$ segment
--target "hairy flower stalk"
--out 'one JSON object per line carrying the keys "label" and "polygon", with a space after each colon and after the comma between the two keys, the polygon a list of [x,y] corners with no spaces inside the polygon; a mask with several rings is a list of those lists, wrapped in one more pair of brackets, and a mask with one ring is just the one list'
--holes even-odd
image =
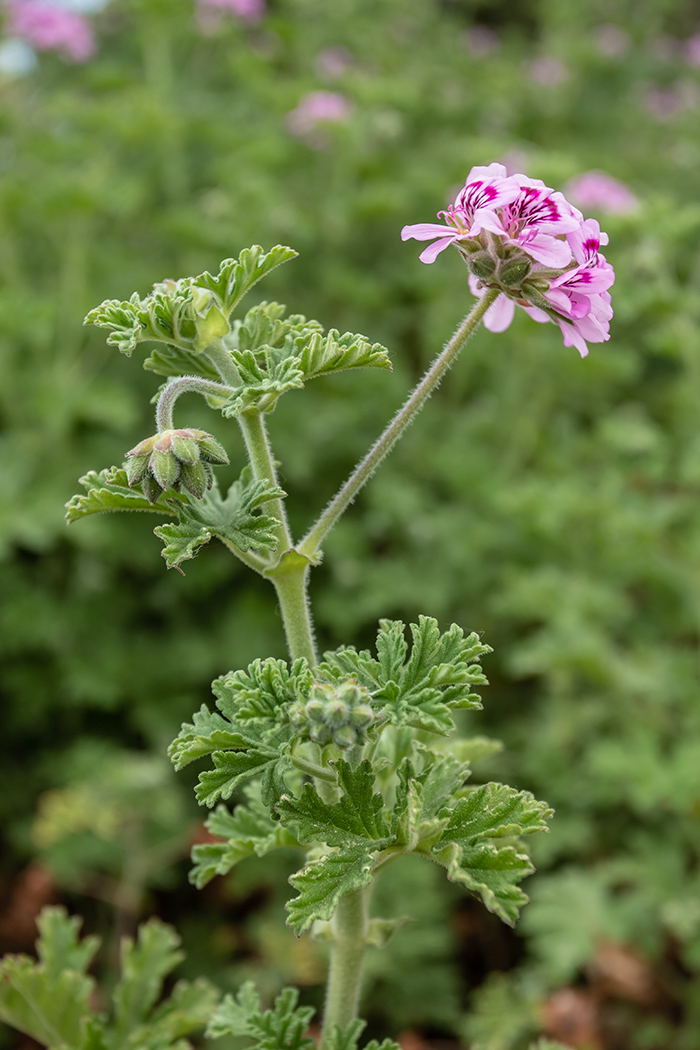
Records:
{"label": "hairy flower stalk", "polygon": [[434,241],[420,255],[421,262],[432,263],[451,243],[457,247],[470,270],[470,289],[478,297],[495,290],[499,293],[483,319],[486,327],[495,333],[505,330],[512,322],[516,303],[538,322],[552,321],[560,326],[565,346],[574,345],[583,358],[589,353],[587,344],[609,340],[609,324],[612,314],[608,289],[614,282],[614,270],[598,250],[609,241],[595,220],[588,220],[559,193],[552,190],[541,181],[521,174],[507,176],[505,166],[495,163],[485,167],[473,167],[462,190],[448,209],[440,213],[445,225],[426,223],[404,226],[401,238]]}

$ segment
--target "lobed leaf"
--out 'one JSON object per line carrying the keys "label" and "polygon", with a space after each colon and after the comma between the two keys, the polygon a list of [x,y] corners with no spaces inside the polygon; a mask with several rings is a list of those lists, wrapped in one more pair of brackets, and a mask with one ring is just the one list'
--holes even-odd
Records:
{"label": "lobed leaf", "polygon": [[321,842],[331,846],[343,846],[362,843],[368,848],[377,850],[385,847],[392,840],[383,816],[384,806],[383,796],[374,790],[374,774],[370,761],[363,761],[356,770],[346,762],[342,760],[337,763],[338,783],[342,793],[341,802],[325,803],[310,782],[304,785],[298,799],[284,794],[276,808],[283,823],[291,825],[298,830],[297,838],[303,843]]}
{"label": "lobed leaf", "polygon": [[340,897],[368,884],[372,877],[373,845],[359,840],[342,849],[323,855],[320,859],[312,861],[288,880],[298,892],[298,896],[286,904],[289,915],[287,922],[299,936],[317,920],[330,920]]}
{"label": "lobed leaf", "polygon": [[309,338],[299,337],[295,342],[296,355],[303,378],[307,380],[348,369],[363,367],[377,367],[391,370],[391,363],[386,348],[379,344],[372,344],[362,335],[350,333],[341,334],[335,329],[331,329],[325,336],[320,332],[313,333]]}
{"label": "lobed leaf", "polygon": [[490,844],[463,847],[454,842],[446,845],[441,844],[433,849],[433,855],[446,868],[449,881],[458,882],[479,895],[486,907],[508,925],[514,926],[522,907],[529,899],[517,884],[534,871],[534,867],[527,856],[517,853],[513,847],[497,847]]}
{"label": "lobed leaf", "polygon": [[91,471],[79,479],[79,483],[86,489],[86,494],[75,495],[66,504],[66,520],[68,524],[92,514],[116,511],[149,511],[170,516],[185,498],[173,490],[166,492],[154,503],[150,503],[139,487],[130,488],[124,468],[112,467],[98,473]]}
{"label": "lobed leaf", "polygon": [[246,982],[239,990],[237,996],[227,995],[212,1017],[206,1032],[207,1037],[213,1039],[229,1035],[253,1039],[257,1050],[315,1050],[314,1040],[305,1033],[315,1012],[314,1007],[298,1007],[298,990],[286,987],[275,1000],[274,1009],[261,1012],[260,999],[251,982]]}
{"label": "lobed leaf", "polygon": [[241,860],[252,855],[263,856],[275,848],[299,845],[294,836],[278,822],[273,820],[259,798],[259,789],[249,785],[245,790],[247,801],[237,806],[232,814],[225,806],[221,805],[211,814],[206,823],[209,832],[226,840],[221,842],[209,843],[194,846],[192,856],[194,863],[189,878],[198,888],[202,888],[216,875],[225,875]]}
{"label": "lobed leaf", "polygon": [[46,908],[39,920],[40,937],[37,946],[40,960],[39,964],[25,955],[9,955],[0,961],[0,1019],[47,1046],[77,1050],[82,1044],[86,1018],[90,1012],[90,999],[96,983],[85,972],[98,946],[97,938],[87,938],[79,945],[77,937],[82,920],[68,917],[63,907]]}
{"label": "lobed leaf", "polygon": [[284,760],[280,753],[268,748],[251,748],[245,751],[216,751],[212,754],[214,769],[201,772],[199,782],[195,790],[195,794],[199,803],[211,807],[220,799],[228,799],[239,784],[254,778],[265,778],[269,781],[279,763]]}
{"label": "lobed leaf", "polygon": [[171,927],[154,918],[139,927],[136,941],[127,938],[122,941],[121,964],[121,977],[114,990],[113,996],[115,1009],[114,1020],[114,1032],[117,1043],[123,1042],[133,1030],[142,1024],[162,992],[164,978],[184,959],[184,953],[179,949],[180,939]]}
{"label": "lobed leaf", "polygon": [[324,660],[319,670],[331,679],[354,675],[372,694],[374,704],[381,707],[381,714],[397,725],[404,725],[448,736],[456,728],[449,709],[458,708],[480,709],[480,696],[471,689],[472,685],[487,683],[478,661],[483,654],[492,650],[481,643],[475,632],[465,638],[462,628],[454,624],[442,635],[434,618],[420,616],[419,623],[410,625],[413,642],[410,655],[404,635],[404,625],[399,621],[382,620],[377,638],[377,659],[366,650],[359,652],[351,647],[324,654]]}
{"label": "lobed leaf", "polygon": [[215,680],[212,685],[219,710],[232,721],[264,721],[271,725],[278,725],[281,710],[301,697],[307,695],[314,677],[305,658],[295,659],[290,668],[286,661],[273,658],[263,660],[257,659],[244,670],[231,672]]}
{"label": "lobed leaf", "polygon": [[193,278],[192,282],[195,286],[212,292],[224,314],[228,316],[247,292],[263,277],[279,265],[296,257],[298,253],[290,247],[278,245],[266,252],[258,244],[251,247],[243,249],[237,259],[231,258],[222,261],[218,272],[215,276],[207,271]]}

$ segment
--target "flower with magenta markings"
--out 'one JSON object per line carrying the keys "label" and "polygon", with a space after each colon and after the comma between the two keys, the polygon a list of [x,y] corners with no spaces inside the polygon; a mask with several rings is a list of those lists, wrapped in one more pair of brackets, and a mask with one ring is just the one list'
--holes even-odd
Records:
{"label": "flower with magenta markings", "polygon": [[588,354],[587,342],[601,342],[609,339],[609,321],[612,315],[608,290],[614,281],[614,272],[598,249],[609,240],[594,220],[588,220],[562,196],[539,180],[520,174],[508,176],[504,165],[494,163],[486,167],[473,167],[454,204],[439,214],[445,224],[425,223],[405,226],[401,238],[433,241],[420,255],[421,262],[432,263],[445,248],[454,243],[470,269],[470,288],[477,297],[494,288],[501,292],[484,316],[484,323],[491,331],[503,331],[511,324],[516,303],[538,321],[554,321],[561,328],[565,345],[575,345],[582,357]]}

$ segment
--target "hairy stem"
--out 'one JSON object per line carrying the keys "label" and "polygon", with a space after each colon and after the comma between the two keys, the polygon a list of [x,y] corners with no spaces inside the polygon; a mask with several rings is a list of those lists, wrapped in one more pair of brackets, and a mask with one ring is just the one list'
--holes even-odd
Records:
{"label": "hairy stem", "polygon": [[212,394],[227,398],[233,391],[230,387],[214,381],[195,376],[182,376],[171,381],[165,386],[160,395],[157,402],[155,415],[157,432],[173,429],[173,412],[176,401],[182,394],[190,391],[199,393],[203,395]]}
{"label": "hairy stem", "polygon": [[495,300],[499,293],[496,288],[486,292],[475,304],[401,409],[397,413],[372,448],[358,465],[298,547],[299,552],[311,557],[316,553],[327,534],[417,414],[437,386],[467,340],[475,330],[489,307]]}
{"label": "hairy stem", "polygon": [[364,957],[369,926],[369,898],[370,886],[346,894],[339,899],[331,924],[333,936],[328,984],[321,1042],[322,1050],[327,1047],[335,1027],[346,1028],[357,1015],[362,982]]}
{"label": "hairy stem", "polygon": [[312,621],[307,592],[310,562],[293,550],[289,550],[275,567],[266,571],[265,576],[273,582],[277,593],[291,660],[304,656],[312,667],[316,666],[317,660]]}

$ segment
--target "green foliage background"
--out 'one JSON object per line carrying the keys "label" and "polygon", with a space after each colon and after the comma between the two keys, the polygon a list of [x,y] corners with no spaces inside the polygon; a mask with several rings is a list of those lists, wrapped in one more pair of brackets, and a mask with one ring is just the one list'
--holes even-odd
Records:
{"label": "green foliage background", "polygon": [[[690,0],[522,0],[515,4],[454,0],[272,0],[259,27],[227,18],[209,35],[196,28],[191,0],[114,0],[97,22],[101,53],[82,68],[45,55],[30,78],[0,83],[0,550],[3,747],[0,787],[5,885],[37,855],[50,867],[71,904],[105,926],[112,920],[88,899],[99,877],[132,887],[126,917],[159,909],[181,927],[191,966],[236,983],[253,973],[272,994],[283,980],[297,980],[313,998],[322,973],[321,950],[280,934],[285,862],[256,862],[200,904],[183,890],[187,844],[172,837],[201,817],[185,788],[160,764],[166,743],[207,696],[210,679],[260,656],[283,655],[283,638],[270,593],[220,548],[207,548],[182,576],[166,571],[147,519],[116,517],[65,527],[62,514],[78,475],[112,464],[152,429],[148,402],[156,383],[80,322],[100,300],[146,293],[155,280],[200,272],[251,243],[293,245],[301,255],[268,278],[260,295],[390,347],[395,372],[329,378],[283,400],[269,422],[297,535],[329,497],[469,307],[465,270],[455,252],[426,268],[398,235],[403,224],[431,220],[472,166],[515,154],[527,172],[558,188],[579,172],[600,168],[630,184],[642,205],[630,216],[600,215],[616,274],[612,339],[582,363],[557,332],[521,316],[502,336],[480,331],[430,405],[328,540],[312,592],[321,647],[369,643],[380,615],[414,619],[422,612],[478,630],[493,647],[485,711],[469,728],[504,739],[506,751],[482,763],[483,773],[533,791],[557,808],[552,835],[533,850],[537,867],[519,944],[466,965],[453,922],[459,895],[410,870],[399,895],[424,914],[371,963],[369,1003],[377,1033],[409,1026],[472,1037],[491,1050],[518,1050],[539,1029],[537,1003],[572,980],[595,985],[594,960],[601,944],[615,943],[643,960],[656,990],[644,1004],[610,992],[603,1015],[621,1046],[692,1050],[700,1027],[700,716],[698,702],[700,496],[700,208],[699,69],[686,62],[681,42],[699,29]],[[338,90],[354,103],[351,116],[308,143],[289,134],[285,117],[309,90]],[[212,419],[194,398],[177,409],[191,425],[211,428],[240,468],[235,425]],[[487,980],[465,1029],[466,975],[508,968],[519,954],[516,976]],[[415,985],[391,969],[411,957],[434,976]],[[131,872],[128,840],[153,850],[144,871]],[[644,104],[654,90],[677,108],[660,119]],[[341,47],[347,68],[331,75],[319,55]],[[541,83],[546,58],[561,63],[559,83]],[[502,995],[521,1012],[505,1031]],[[158,794],[156,811],[144,802],[144,789]]]}

